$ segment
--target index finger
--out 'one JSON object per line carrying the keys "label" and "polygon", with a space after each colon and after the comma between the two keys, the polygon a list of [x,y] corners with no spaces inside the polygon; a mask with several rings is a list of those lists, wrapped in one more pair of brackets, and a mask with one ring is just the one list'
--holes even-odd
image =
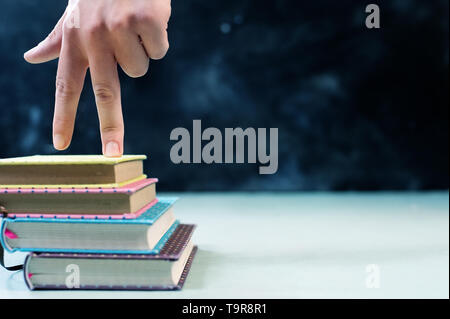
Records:
{"label": "index finger", "polygon": [[89,57],[90,71],[92,81],[92,85],[95,96],[98,111],[103,149],[103,154],[106,156],[115,157],[123,155],[123,147],[124,127],[121,102],[120,85],[117,67],[117,63],[113,55],[109,50],[92,50]]}

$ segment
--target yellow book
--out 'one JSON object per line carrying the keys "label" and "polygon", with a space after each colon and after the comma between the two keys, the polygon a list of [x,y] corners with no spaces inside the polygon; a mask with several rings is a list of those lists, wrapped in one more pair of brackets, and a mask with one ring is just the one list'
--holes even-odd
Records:
{"label": "yellow book", "polygon": [[105,188],[119,187],[147,178],[143,173],[143,162],[147,157],[144,155],[125,155],[121,157],[113,158],[100,155],[37,155],[35,156],[0,159],[0,188],[74,188],[96,188],[100,187]]}

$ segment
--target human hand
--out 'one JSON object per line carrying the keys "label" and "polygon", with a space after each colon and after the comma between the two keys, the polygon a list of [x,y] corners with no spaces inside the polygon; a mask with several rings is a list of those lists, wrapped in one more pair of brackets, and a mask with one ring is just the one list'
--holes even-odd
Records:
{"label": "human hand", "polygon": [[87,69],[89,68],[98,112],[103,149],[103,154],[107,156],[122,156],[124,128],[117,63],[121,66],[125,73],[131,77],[139,77],[146,74],[149,66],[149,59],[161,59],[166,53],[169,46],[167,32],[167,26],[171,11],[170,0],[69,0],[66,10],[54,29],[45,40],[24,54],[24,59],[30,63],[42,63],[59,58],[56,80],[55,106],[53,124],[53,144],[56,149],[63,150],[69,146],[72,138],[77,108]]}

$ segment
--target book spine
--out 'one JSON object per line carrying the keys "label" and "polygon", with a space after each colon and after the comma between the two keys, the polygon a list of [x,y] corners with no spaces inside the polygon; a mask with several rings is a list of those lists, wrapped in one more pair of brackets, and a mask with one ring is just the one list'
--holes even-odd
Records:
{"label": "book spine", "polygon": [[6,231],[7,219],[2,219],[2,222],[0,228],[0,242],[3,247],[6,251],[11,253],[17,250],[8,246],[6,242]]}
{"label": "book spine", "polygon": [[26,256],[26,257],[23,268],[24,280],[29,290],[35,290],[35,289],[32,284],[30,278],[31,280],[31,275],[28,270],[29,263],[33,257],[31,253]]}

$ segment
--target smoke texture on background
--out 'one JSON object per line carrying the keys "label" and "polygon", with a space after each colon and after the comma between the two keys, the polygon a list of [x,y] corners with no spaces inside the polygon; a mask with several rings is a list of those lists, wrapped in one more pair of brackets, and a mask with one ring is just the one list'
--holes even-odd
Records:
{"label": "smoke texture on background", "polygon": [[[151,62],[149,74],[140,79],[129,79],[121,72],[122,95],[125,123],[125,152],[131,154],[149,154],[145,171],[161,180],[157,188],[164,191],[229,190],[411,190],[449,189],[448,115],[449,2],[409,0],[377,1],[381,10],[381,30],[365,28],[365,7],[370,1],[303,1],[261,0],[219,1],[187,0],[172,2],[172,16],[169,26],[170,50],[164,60]],[[55,79],[57,62],[38,65],[26,64],[22,54],[45,37],[64,11],[65,1],[39,0],[3,1],[0,13],[0,131],[0,158],[54,153],[51,142]],[[192,130],[192,119],[201,119],[203,128],[213,126],[223,130],[227,127],[279,127],[279,170],[275,175],[258,175],[258,164],[172,164],[169,155],[173,142],[168,139],[172,129],[180,126]],[[100,154],[101,145],[95,104],[88,75],[79,107],[72,145],[64,154]]]}

